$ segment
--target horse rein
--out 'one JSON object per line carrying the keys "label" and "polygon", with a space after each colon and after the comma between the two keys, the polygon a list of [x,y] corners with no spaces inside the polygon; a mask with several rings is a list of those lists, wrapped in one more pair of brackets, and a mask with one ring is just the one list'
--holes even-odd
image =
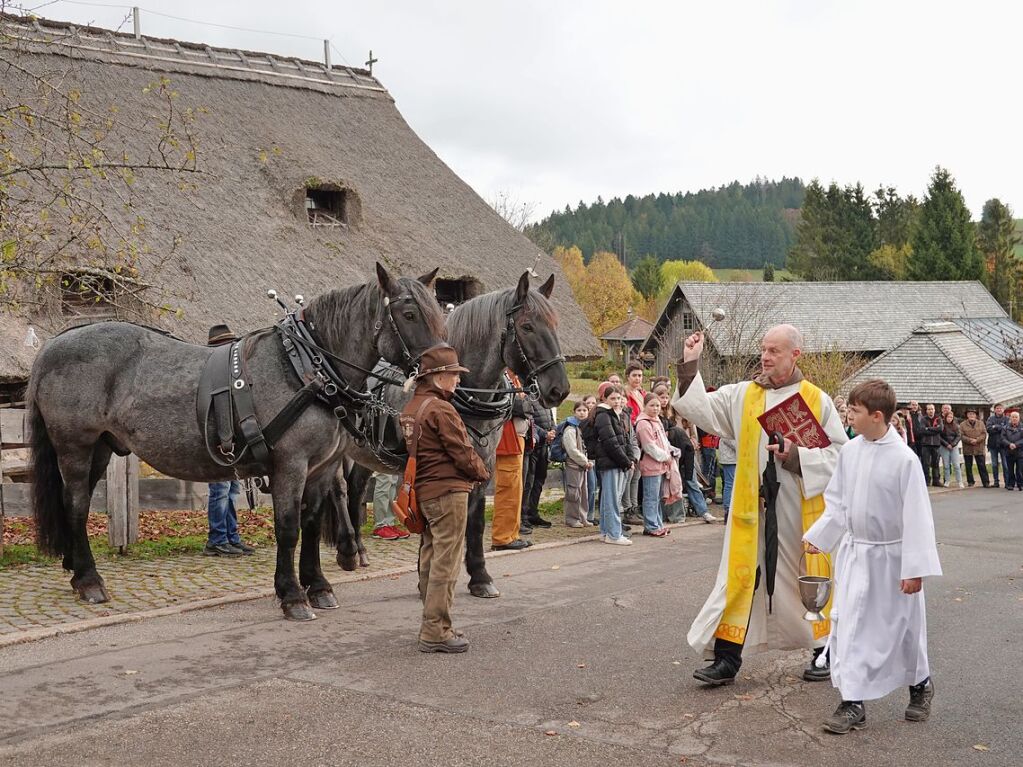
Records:
{"label": "horse rein", "polygon": [[506,326],[502,338],[502,345],[510,338],[520,358],[524,362],[528,372],[523,377],[527,384],[528,393],[532,396],[539,397],[539,384],[537,378],[541,373],[553,366],[564,362],[565,358],[560,354],[548,360],[533,367],[521,344],[516,330],[515,319],[520,310],[524,308],[524,302],[515,305],[506,312]]}

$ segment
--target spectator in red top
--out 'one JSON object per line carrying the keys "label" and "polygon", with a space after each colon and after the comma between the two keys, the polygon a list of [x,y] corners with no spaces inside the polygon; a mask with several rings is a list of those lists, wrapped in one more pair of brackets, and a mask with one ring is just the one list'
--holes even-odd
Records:
{"label": "spectator in red top", "polygon": [[633,360],[627,366],[626,370],[625,401],[626,407],[630,412],[630,420],[634,426],[637,419],[643,411],[646,393],[643,389],[644,368],[640,362]]}

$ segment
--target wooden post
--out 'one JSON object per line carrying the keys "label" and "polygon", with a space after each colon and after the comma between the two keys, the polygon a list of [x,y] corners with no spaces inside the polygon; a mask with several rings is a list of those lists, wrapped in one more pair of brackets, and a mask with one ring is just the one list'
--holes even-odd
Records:
{"label": "wooden post", "polygon": [[139,466],[137,457],[133,455],[122,457],[114,455],[109,463],[106,474],[106,484],[108,527],[108,538],[111,546],[118,547],[123,554],[126,547],[138,541],[138,488]]}

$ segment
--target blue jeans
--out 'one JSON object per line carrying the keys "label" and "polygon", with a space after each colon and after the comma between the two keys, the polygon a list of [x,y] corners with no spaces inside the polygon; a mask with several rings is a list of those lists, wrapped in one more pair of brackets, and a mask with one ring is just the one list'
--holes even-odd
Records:
{"label": "blue jeans", "polygon": [[642,502],[642,512],[645,530],[653,532],[664,526],[661,508],[661,488],[663,475],[656,475],[652,476],[642,476],[641,480],[643,497]]}
{"label": "blue jeans", "polygon": [[696,477],[696,471],[694,466],[693,474],[685,481],[686,492],[690,505],[697,516],[703,516],[708,513],[708,509],[705,496],[701,487]]}
{"label": "blue jeans", "polygon": [[620,501],[624,484],[625,472],[619,469],[600,470],[600,533],[616,540],[622,536],[621,510]]}
{"label": "blue jeans", "polygon": [[586,479],[587,501],[587,507],[588,511],[587,518],[590,523],[596,523],[595,509],[595,505],[597,494],[598,481],[596,467],[592,467],[588,470]]}
{"label": "blue jeans", "polygon": [[943,471],[943,479],[946,484],[950,483],[951,473],[953,470],[958,484],[962,486],[963,482],[962,471],[960,463],[960,449],[958,445],[952,448],[939,447],[939,455],[942,463]]}
{"label": "blue jeans", "polygon": [[1002,447],[991,447],[989,449],[991,468],[993,475],[993,480],[995,484],[999,484],[999,467],[1001,466],[1008,485],[1010,474],[1007,453],[1007,449]]}
{"label": "blue jeans", "polygon": [[717,448],[700,447],[701,461],[701,471],[716,493],[717,457]]}
{"label": "blue jeans", "polygon": [[729,513],[736,468],[736,464],[721,464],[721,468],[723,481],[723,504],[725,516]]}
{"label": "blue jeans", "polygon": [[236,501],[240,494],[241,484],[237,479],[225,482],[210,483],[207,506],[209,530],[208,545],[223,545],[229,543],[240,543],[240,538],[237,527]]}

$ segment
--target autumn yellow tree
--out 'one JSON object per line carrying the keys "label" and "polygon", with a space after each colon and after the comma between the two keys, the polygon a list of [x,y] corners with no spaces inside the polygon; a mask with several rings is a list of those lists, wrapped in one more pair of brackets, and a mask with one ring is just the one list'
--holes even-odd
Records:
{"label": "autumn yellow tree", "polygon": [[595,334],[599,335],[625,321],[629,307],[639,305],[643,298],[634,288],[628,273],[615,254],[604,252],[596,252],[587,267],[579,290],[574,291],[576,298],[584,312]]}
{"label": "autumn yellow tree", "polygon": [[583,254],[579,247],[575,246],[568,247],[558,246],[552,251],[552,256],[560,266],[567,280],[569,285],[577,296],[585,278],[586,270],[583,260]]}
{"label": "autumn yellow tree", "polygon": [[661,264],[662,286],[660,297],[664,299],[669,296],[679,281],[704,282],[715,282],[719,281],[711,268],[701,261],[669,260]]}

